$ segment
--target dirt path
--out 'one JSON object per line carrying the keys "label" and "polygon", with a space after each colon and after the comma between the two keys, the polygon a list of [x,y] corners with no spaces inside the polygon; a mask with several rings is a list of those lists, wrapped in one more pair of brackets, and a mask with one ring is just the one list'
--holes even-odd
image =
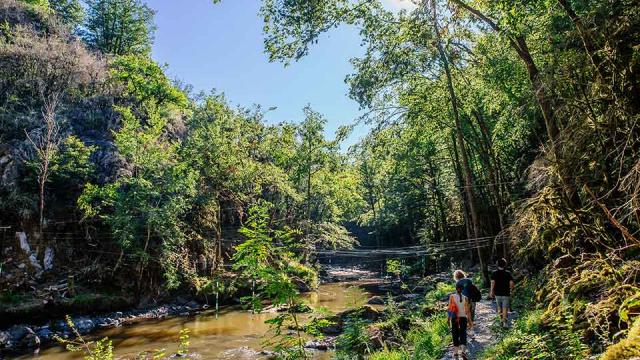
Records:
{"label": "dirt path", "polygon": [[[483,350],[497,340],[497,335],[491,330],[491,326],[496,318],[496,312],[490,300],[483,300],[476,305],[476,321],[473,329],[468,331],[468,337],[467,341],[468,347],[467,355],[469,360],[476,360]],[[451,344],[447,349],[445,356],[440,360],[454,360],[453,346]]]}

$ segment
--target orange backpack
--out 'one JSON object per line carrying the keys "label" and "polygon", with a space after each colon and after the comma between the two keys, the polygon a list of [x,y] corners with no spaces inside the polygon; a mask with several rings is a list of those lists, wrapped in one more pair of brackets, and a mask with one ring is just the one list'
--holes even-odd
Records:
{"label": "orange backpack", "polygon": [[456,302],[454,298],[455,294],[451,294],[449,299],[448,312],[448,317],[454,319],[454,318],[458,318],[458,314],[459,310]]}

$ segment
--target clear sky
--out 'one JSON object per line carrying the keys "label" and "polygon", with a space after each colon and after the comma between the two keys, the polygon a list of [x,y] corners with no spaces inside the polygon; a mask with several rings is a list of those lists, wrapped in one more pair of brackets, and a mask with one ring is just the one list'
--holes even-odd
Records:
{"label": "clear sky", "polygon": [[[152,55],[158,62],[168,65],[168,75],[193,85],[196,91],[213,89],[224,92],[232,105],[250,106],[258,103],[265,109],[272,107],[278,108],[266,114],[266,120],[272,124],[283,121],[298,122],[302,119],[302,108],[308,103],[328,119],[327,132],[331,136],[339,126],[351,124],[361,112],[357,103],[347,97],[348,88],[343,78],[353,71],[348,60],[363,54],[357,30],[353,28],[343,27],[331,31],[312,47],[310,55],[286,67],[280,63],[269,63],[263,47],[262,20],[257,16],[260,0],[225,0],[215,5],[209,0],[147,0],[148,5],[157,11],[156,18],[157,30]],[[344,145],[351,145],[366,133],[366,126],[359,126]],[[390,8],[398,9],[410,5],[407,0],[384,0]]]}

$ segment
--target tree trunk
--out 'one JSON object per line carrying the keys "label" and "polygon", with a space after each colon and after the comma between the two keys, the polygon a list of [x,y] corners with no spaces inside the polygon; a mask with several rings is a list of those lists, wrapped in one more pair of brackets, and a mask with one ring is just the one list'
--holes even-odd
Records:
{"label": "tree trunk", "polygon": [[428,161],[429,176],[431,177],[433,190],[437,205],[440,219],[441,230],[442,234],[442,239],[440,239],[440,242],[445,242],[447,239],[447,231],[446,226],[447,224],[446,219],[446,215],[444,205],[436,172],[436,168],[432,158],[428,156],[427,163]]}
{"label": "tree trunk", "polygon": [[585,26],[582,20],[575,12],[567,0],[556,0],[565,11],[573,23],[577,30],[582,41],[588,57],[589,58],[597,73],[602,77],[605,75],[602,67],[602,60],[598,54],[589,30]]}
{"label": "tree trunk", "polygon": [[437,11],[435,2],[432,2],[432,10],[434,31],[437,41],[437,49],[446,74],[447,86],[450,97],[451,105],[455,123],[455,133],[458,146],[460,151],[465,190],[469,207],[474,238],[479,258],[480,265],[484,280],[486,285],[489,281],[488,272],[483,252],[480,245],[479,240],[481,234],[473,186],[473,182],[470,164],[464,145],[463,129],[458,109],[457,99],[448,60],[443,46],[437,18]]}
{"label": "tree trunk", "polygon": [[[550,100],[546,93],[543,82],[541,81],[539,71],[531,55],[525,40],[524,36],[517,36],[514,38],[507,34],[508,39],[510,44],[524,63],[527,70],[529,79],[532,85],[532,89],[543,115],[544,123],[548,137],[553,142],[556,138],[559,132],[554,117],[554,111]],[[460,0],[451,0],[456,4],[467,10],[479,19],[484,22],[495,31],[499,33],[503,32],[502,28],[495,22],[479,11]]]}

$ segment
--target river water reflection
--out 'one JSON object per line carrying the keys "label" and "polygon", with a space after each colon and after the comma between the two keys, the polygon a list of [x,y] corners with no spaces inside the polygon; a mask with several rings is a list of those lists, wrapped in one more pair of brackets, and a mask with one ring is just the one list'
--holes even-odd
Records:
{"label": "river water reflection", "polygon": [[[165,348],[169,354],[176,351],[180,329],[186,328],[190,329],[190,350],[201,355],[203,359],[231,359],[240,358],[237,352],[229,353],[230,350],[245,347],[261,350],[263,338],[270,336],[269,327],[264,322],[275,315],[270,313],[253,314],[239,307],[222,308],[217,318],[214,311],[208,311],[194,317],[179,317],[162,320],[144,322],[139,324],[106,330],[95,335],[99,338],[107,336],[111,339],[116,350],[116,357],[133,357],[140,352]],[[334,283],[320,285],[318,291],[304,295],[306,303],[315,309],[324,308],[334,313],[362,305],[366,302],[368,295],[357,283]],[[76,354],[71,354],[59,346],[43,350],[37,358],[45,360],[65,360],[82,358]],[[318,353],[316,358],[328,358],[327,354]]]}

